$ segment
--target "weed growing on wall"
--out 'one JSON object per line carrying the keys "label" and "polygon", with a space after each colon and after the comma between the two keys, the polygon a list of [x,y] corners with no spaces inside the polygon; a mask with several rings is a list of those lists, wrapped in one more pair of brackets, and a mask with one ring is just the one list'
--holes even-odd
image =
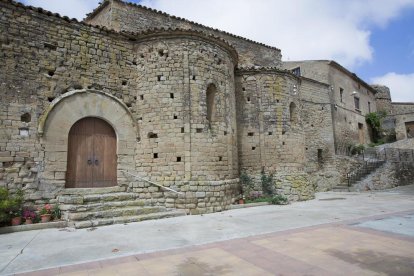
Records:
{"label": "weed growing on wall", "polygon": [[243,170],[240,174],[240,181],[243,195],[249,197],[254,188],[254,183],[252,178],[244,171]]}
{"label": "weed growing on wall", "polygon": [[366,115],[366,120],[367,124],[371,127],[372,131],[372,136],[374,143],[377,143],[380,138],[381,134],[381,127],[382,121],[386,116],[386,112],[371,112]]}
{"label": "weed growing on wall", "polygon": [[267,176],[265,172],[262,172],[261,176],[261,180],[262,190],[265,195],[272,195],[274,194],[273,179],[273,174],[268,175]]}

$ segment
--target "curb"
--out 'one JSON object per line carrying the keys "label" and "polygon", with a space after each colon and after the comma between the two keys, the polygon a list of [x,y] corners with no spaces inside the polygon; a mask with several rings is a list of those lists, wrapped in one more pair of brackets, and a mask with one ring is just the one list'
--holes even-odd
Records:
{"label": "curb", "polygon": [[52,228],[62,228],[67,227],[67,222],[65,221],[59,221],[55,222],[39,223],[34,224],[11,226],[1,227],[0,230],[0,234],[4,234],[18,232],[26,231],[37,230]]}
{"label": "curb", "polygon": [[253,207],[263,206],[268,205],[272,205],[268,202],[258,202],[256,203],[239,204],[235,204],[231,205],[229,209],[231,210],[236,209],[248,208]]}

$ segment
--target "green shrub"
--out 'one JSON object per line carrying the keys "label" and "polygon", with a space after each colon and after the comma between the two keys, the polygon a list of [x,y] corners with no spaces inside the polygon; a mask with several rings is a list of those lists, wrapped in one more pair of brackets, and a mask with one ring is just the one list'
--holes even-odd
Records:
{"label": "green shrub", "polygon": [[288,200],[285,196],[281,195],[274,195],[271,199],[271,204],[276,205],[283,205],[288,204]]}
{"label": "green shrub", "polygon": [[371,127],[372,131],[372,136],[374,143],[377,143],[381,137],[381,133],[380,135],[382,128],[381,129],[382,121],[386,116],[386,113],[384,112],[372,112],[365,115],[367,124]]}
{"label": "green shrub", "polygon": [[356,145],[351,147],[351,154],[353,155],[360,154],[365,150],[365,146],[362,144],[360,145]]}
{"label": "green shrub", "polygon": [[262,172],[261,176],[261,180],[262,190],[265,195],[272,195],[273,193],[274,188],[273,185],[273,174],[267,175],[263,172]]}
{"label": "green shrub", "polygon": [[17,216],[22,216],[23,194],[22,190],[17,190],[16,194],[12,196],[11,196],[6,188],[0,188],[0,224],[3,225],[9,222],[11,218]]}
{"label": "green shrub", "polygon": [[242,189],[241,194],[245,196],[245,197],[249,197],[254,188],[254,183],[252,179],[246,172],[242,171],[240,174],[240,178],[241,188]]}
{"label": "green shrub", "polygon": [[54,205],[51,212],[53,220],[54,219],[60,219],[61,217],[61,211],[58,205]]}

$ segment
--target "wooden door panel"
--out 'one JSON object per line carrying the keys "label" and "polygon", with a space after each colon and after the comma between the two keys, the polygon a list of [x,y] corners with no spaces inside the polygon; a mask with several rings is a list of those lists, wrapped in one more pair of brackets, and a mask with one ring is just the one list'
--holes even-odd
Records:
{"label": "wooden door panel", "polygon": [[114,130],[109,124],[102,120],[97,118],[84,118],[73,125],[69,133],[68,150],[68,160],[66,184],[67,188],[107,187],[116,185],[116,168],[117,164],[116,151],[116,136]]}
{"label": "wooden door panel", "polygon": [[116,151],[115,147],[116,143],[115,137],[108,136],[102,135],[96,135],[94,145],[95,155],[94,178],[94,186],[105,187],[111,186],[115,185],[116,181]]}
{"label": "wooden door panel", "polygon": [[88,164],[88,160],[93,157],[93,128],[90,126],[94,123],[90,118],[86,118],[75,123],[69,132],[68,159],[67,182],[67,187],[76,188],[90,187],[93,177],[90,164]]}

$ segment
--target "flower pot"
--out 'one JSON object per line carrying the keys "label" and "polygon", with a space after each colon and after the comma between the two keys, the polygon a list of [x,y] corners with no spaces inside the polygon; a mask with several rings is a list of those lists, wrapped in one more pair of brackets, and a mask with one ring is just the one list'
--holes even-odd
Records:
{"label": "flower pot", "polygon": [[43,214],[45,215],[41,215],[41,221],[42,223],[49,222],[51,218],[51,214]]}
{"label": "flower pot", "polygon": [[25,218],[25,222],[26,226],[28,224],[33,224],[33,222],[31,218],[27,218],[26,220]]}
{"label": "flower pot", "polygon": [[244,204],[244,199],[239,199],[239,203],[238,201],[239,204]]}
{"label": "flower pot", "polygon": [[21,223],[21,217],[13,217],[11,221],[11,225],[14,226],[20,225]]}

